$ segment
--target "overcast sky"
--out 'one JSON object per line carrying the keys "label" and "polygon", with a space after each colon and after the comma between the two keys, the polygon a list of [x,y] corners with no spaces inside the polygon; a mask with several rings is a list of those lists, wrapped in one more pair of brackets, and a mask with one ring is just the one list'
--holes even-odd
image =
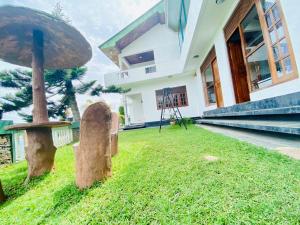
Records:
{"label": "overcast sky", "polygon": [[[93,51],[93,57],[87,65],[88,69],[87,79],[92,80],[97,80],[102,83],[104,74],[118,70],[118,69],[97,47],[127,25],[145,12],[160,0],[59,0],[0,0],[0,6],[5,5],[12,5],[29,7],[51,13],[55,5],[60,2],[65,15],[71,19],[71,24],[79,30],[91,44]],[[120,103],[120,99],[114,95],[106,95],[102,97],[111,104],[114,109]],[[78,99],[81,110],[88,99],[95,101],[96,100],[88,96],[79,96]],[[6,63],[0,61],[0,70],[14,69],[16,66]],[[11,113],[8,115],[4,115],[4,119],[13,119],[17,120],[16,115]]]}

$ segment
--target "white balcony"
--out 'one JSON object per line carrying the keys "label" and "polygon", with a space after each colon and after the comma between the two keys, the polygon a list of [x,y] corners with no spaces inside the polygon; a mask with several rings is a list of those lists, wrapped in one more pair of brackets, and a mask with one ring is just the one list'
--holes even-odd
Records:
{"label": "white balcony", "polygon": [[104,77],[105,85],[108,86],[114,85],[119,86],[128,85],[134,83],[141,82],[153,79],[156,79],[180,73],[179,69],[180,61],[176,61],[165,63],[149,65],[144,67],[140,67],[122,71],[108,74],[107,73]]}

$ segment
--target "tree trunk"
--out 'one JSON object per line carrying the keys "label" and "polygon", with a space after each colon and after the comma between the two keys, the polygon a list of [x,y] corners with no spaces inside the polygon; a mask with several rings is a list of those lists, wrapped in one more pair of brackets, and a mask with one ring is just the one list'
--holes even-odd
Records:
{"label": "tree trunk", "polygon": [[[32,128],[27,130],[28,143],[28,147],[26,149],[26,157],[28,164],[28,174],[27,181],[32,177],[41,175],[46,172],[50,172],[53,166],[56,149],[53,143],[52,134],[51,128]],[[49,122],[48,116],[46,96],[45,92],[44,75],[44,54],[43,49],[44,45],[43,34],[41,31],[35,30],[33,32],[32,66],[32,76],[33,98],[33,123],[42,123]]]}
{"label": "tree trunk", "polygon": [[4,202],[6,198],[4,194],[4,190],[3,192],[1,181],[0,182],[0,203]]}
{"label": "tree trunk", "polygon": [[74,88],[71,81],[69,81],[66,85],[67,89],[69,89],[66,93],[68,94],[69,104],[69,108],[70,106],[73,116],[73,121],[75,122],[79,122],[81,118],[79,108],[77,103],[76,96],[74,90]]}

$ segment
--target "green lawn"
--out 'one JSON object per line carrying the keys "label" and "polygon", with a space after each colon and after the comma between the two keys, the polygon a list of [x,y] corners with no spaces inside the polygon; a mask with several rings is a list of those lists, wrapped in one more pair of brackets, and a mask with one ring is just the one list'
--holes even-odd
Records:
{"label": "green lawn", "polygon": [[[56,157],[56,171],[35,180],[25,187],[21,184],[26,176],[26,162],[0,169],[0,177],[6,192],[9,196],[9,200],[0,207],[0,224],[156,224],[300,224],[300,162],[272,152],[191,126],[188,130],[173,128],[164,128],[161,135],[157,129],[147,129],[120,133],[120,154],[113,159],[113,177],[102,183],[95,184],[91,189],[81,192],[74,186],[74,157],[72,147],[68,146],[58,150]],[[219,161],[208,161],[203,158],[208,155],[219,157]]]}

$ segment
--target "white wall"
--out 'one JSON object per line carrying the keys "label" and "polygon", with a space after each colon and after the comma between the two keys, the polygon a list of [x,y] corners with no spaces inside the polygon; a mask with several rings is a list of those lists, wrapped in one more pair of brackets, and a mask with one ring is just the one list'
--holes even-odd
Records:
{"label": "white wall", "polygon": [[[233,11],[234,7],[233,6],[232,11],[229,11],[227,17],[220,26],[219,30],[215,35],[214,42],[217,58],[221,82],[223,96],[224,102],[224,106],[230,106],[236,104],[231,72],[226,42],[224,36],[223,28],[226,24],[229,18]],[[300,15],[298,12],[298,7],[294,7],[300,2],[297,0],[281,0],[281,4],[285,15],[284,16],[287,22],[289,32],[298,68],[298,70],[300,67]],[[250,93],[251,101],[255,101],[277,96],[288,94],[300,91],[300,78],[290,81],[274,85],[270,87]],[[216,108],[213,106],[208,106],[210,107],[205,107],[205,111],[210,110]],[[208,49],[210,49],[214,46],[210,45]],[[299,75],[299,69],[297,74]],[[203,95],[203,101],[205,100]]]}
{"label": "white wall", "polygon": [[185,107],[179,107],[180,111],[183,117],[198,117],[203,111],[201,100],[201,88],[199,80],[199,76],[196,77],[194,73],[186,76],[180,77],[178,76],[170,78],[163,79],[159,81],[148,82],[148,83],[137,85],[139,86],[132,87],[131,91],[126,95],[131,95],[137,93],[141,93],[143,102],[143,107],[145,122],[151,122],[160,120],[160,116],[161,110],[157,110],[156,98],[155,91],[158,90],[169,87],[174,87],[186,85],[189,106]]}
{"label": "white wall", "polygon": [[125,56],[131,55],[147,51],[152,50],[154,51],[155,63],[162,64],[170,61],[175,59],[179,59],[180,51],[178,41],[177,33],[168,28],[167,24],[158,24],[144,34],[125,48],[124,48],[119,56],[121,58]]}
{"label": "white wall", "polygon": [[273,97],[280,96],[292,93],[299,92],[300,90],[300,79],[296,79],[294,80],[293,80],[276,85],[260,90],[253,92],[250,94],[251,98],[251,101],[255,101]]}
{"label": "white wall", "polygon": [[298,67],[299,70],[300,68],[300,21],[299,4],[299,0],[280,0],[284,12],[286,21],[288,25],[288,29],[290,36],[290,37],[294,51],[295,56]]}
{"label": "white wall", "polygon": [[[52,135],[54,144],[56,147],[60,147],[69,144],[73,141],[72,129],[68,127],[62,127],[60,128],[53,128],[52,131]],[[13,134],[14,136],[14,140],[16,160],[18,162],[24,160],[25,160],[25,149],[28,145],[27,140],[27,136],[25,131],[18,131]]]}

